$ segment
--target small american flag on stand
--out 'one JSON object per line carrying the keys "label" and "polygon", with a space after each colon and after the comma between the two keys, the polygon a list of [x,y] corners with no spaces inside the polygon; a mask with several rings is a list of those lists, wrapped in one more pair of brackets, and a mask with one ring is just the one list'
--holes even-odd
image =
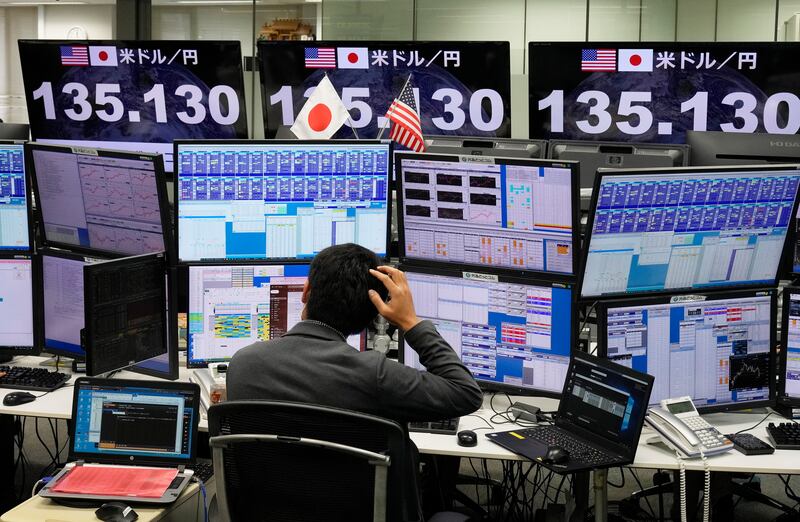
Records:
{"label": "small american flag on stand", "polygon": [[583,49],[581,56],[581,71],[608,71],[612,72],[616,71],[616,49]]}
{"label": "small american flag on stand", "polygon": [[395,98],[387,112],[387,118],[393,123],[389,138],[416,152],[425,152],[425,145],[422,132],[420,118],[409,76],[409,80],[397,98]]}

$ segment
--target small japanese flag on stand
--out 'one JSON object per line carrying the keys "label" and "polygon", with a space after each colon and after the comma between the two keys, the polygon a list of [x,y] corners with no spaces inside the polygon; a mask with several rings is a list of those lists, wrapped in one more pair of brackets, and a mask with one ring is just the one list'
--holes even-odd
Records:
{"label": "small japanese flag on stand", "polygon": [[332,84],[326,75],[315,89],[301,110],[291,128],[292,132],[300,139],[330,139],[342,126],[349,118],[349,113]]}

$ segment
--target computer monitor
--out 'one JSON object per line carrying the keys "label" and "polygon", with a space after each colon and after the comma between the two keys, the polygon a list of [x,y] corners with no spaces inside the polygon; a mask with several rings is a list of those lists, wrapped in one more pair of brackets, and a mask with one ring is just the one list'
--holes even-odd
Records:
{"label": "computer monitor", "polygon": [[800,287],[792,286],[784,288],[782,295],[783,302],[782,321],[782,349],[780,355],[778,396],[783,400],[787,399],[794,402],[800,401]]}
{"label": "computer monitor", "polygon": [[744,133],[713,131],[696,131],[688,130],[686,134],[688,143],[691,148],[691,164],[699,166],[775,164],[800,163],[800,135],[792,134]]}
{"label": "computer monitor", "polygon": [[598,141],[562,140],[550,140],[547,157],[551,159],[579,161],[580,165],[580,189],[593,189],[595,174],[599,168],[620,168],[677,167],[689,165],[689,147],[685,145],[640,144],[621,142]]}
{"label": "computer monitor", "polygon": [[169,344],[167,325],[167,267],[164,253],[155,253],[84,265],[84,347],[86,354],[86,375],[92,376],[113,372],[167,353]]}
{"label": "computer monitor", "polygon": [[23,143],[5,142],[0,142],[0,250],[14,250],[23,251],[32,250],[31,220],[29,215],[30,199],[26,178],[24,147]]}
{"label": "computer monitor", "polygon": [[163,251],[171,245],[170,225],[162,158],[156,155],[29,143],[27,147],[44,241],[46,245],[114,254],[133,255]]}
{"label": "computer monitor", "polygon": [[0,258],[0,360],[5,360],[17,355],[32,355],[37,353],[40,346],[35,324],[40,322],[38,316],[38,297],[40,290],[37,283],[41,280],[34,276],[34,258],[30,255],[22,255],[2,254]]}
{"label": "computer monitor", "polygon": [[[209,363],[229,361],[237,351],[256,342],[269,340],[280,336],[287,332],[299,321],[304,306],[301,300],[303,288],[309,272],[309,264],[263,265],[231,264],[221,265],[194,265],[188,265],[188,307],[187,366],[191,368],[205,367]],[[356,349],[363,350],[366,338],[364,334],[349,337],[348,342]]]}
{"label": "computer monitor", "polygon": [[798,166],[765,166],[667,169],[611,170],[599,172],[587,228],[580,296],[586,300],[636,293],[729,288],[735,286],[776,286],[787,253],[786,238],[795,213],[800,173]]}
{"label": "computer monitor", "polygon": [[368,140],[354,141],[179,141],[175,142],[176,172],[175,202],[179,260],[184,262],[238,259],[265,259],[272,260],[309,259],[327,246],[350,242],[357,243],[385,257],[388,251],[390,206],[389,179],[391,164],[391,144],[387,141]]}
{"label": "computer monitor", "polygon": [[52,249],[43,249],[41,253],[43,296],[43,351],[57,355],[80,359],[85,359],[85,353],[81,341],[81,331],[84,327],[84,288],[83,267],[87,264],[103,261],[103,259]]}
{"label": "computer monitor", "polygon": [[[482,388],[531,395],[560,397],[575,341],[572,333],[577,331],[572,285],[509,276],[428,268],[403,265],[419,318],[433,321],[438,331],[456,352]],[[400,362],[410,367],[424,370],[416,353],[407,343],[399,351]]]}
{"label": "computer monitor", "polygon": [[0,122],[0,140],[5,140],[26,141],[30,139],[30,127],[28,124]]}
{"label": "computer monitor", "polygon": [[650,402],[657,404],[660,400],[688,395],[702,412],[769,405],[774,397],[776,310],[776,289],[761,290],[717,292],[706,294],[655,297],[604,302],[598,306],[598,352],[609,359],[656,377]]}
{"label": "computer monitor", "polygon": [[574,275],[577,266],[579,243],[579,217],[576,163],[543,160],[405,153],[397,153],[395,157],[398,185],[398,221],[401,262],[498,268],[507,271],[542,272],[560,277]]}
{"label": "computer monitor", "polygon": [[529,140],[502,138],[487,138],[463,136],[428,136],[425,140],[426,152],[447,154],[523,158],[544,158],[547,147],[547,140]]}

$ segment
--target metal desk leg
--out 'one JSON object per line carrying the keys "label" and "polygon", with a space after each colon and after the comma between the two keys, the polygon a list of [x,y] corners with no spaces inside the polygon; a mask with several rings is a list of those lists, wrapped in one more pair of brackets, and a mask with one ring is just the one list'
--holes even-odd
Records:
{"label": "metal desk leg", "polygon": [[595,522],[607,522],[608,508],[608,498],[607,481],[608,469],[602,469],[593,471],[594,491],[594,502]]}

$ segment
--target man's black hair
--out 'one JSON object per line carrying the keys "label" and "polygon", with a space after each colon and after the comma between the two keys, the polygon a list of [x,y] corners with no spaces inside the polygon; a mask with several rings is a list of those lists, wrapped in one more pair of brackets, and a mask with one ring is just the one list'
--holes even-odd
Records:
{"label": "man's black hair", "polygon": [[389,293],[383,283],[369,273],[369,269],[375,269],[379,264],[379,259],[375,253],[359,245],[349,243],[328,247],[317,254],[311,264],[308,278],[310,290],[306,306],[307,318],[325,323],[347,336],[361,332],[379,314],[367,295],[370,289],[377,291],[384,301]]}

